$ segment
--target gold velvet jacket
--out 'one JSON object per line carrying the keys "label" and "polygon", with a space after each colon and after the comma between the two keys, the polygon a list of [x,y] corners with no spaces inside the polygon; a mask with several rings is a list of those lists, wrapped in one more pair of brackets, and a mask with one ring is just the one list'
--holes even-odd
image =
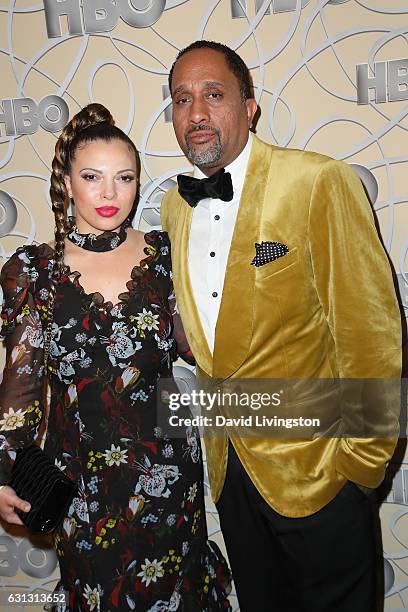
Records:
{"label": "gold velvet jacket", "polygon": [[[186,335],[197,363],[198,376],[225,380],[230,378],[333,379],[399,379],[401,367],[401,320],[388,259],[377,233],[372,212],[359,178],[348,165],[319,154],[270,146],[254,137],[227,265],[221,304],[217,322],[213,356],[209,350],[194,300],[188,270],[188,244],[192,209],[174,189],[166,194],[161,206],[162,226],[170,235],[175,292]],[[317,511],[333,498],[347,479],[368,487],[376,487],[383,481],[386,466],[394,450],[398,434],[399,402],[392,405],[379,393],[377,401],[366,410],[366,418],[387,421],[390,434],[384,437],[319,437],[307,439],[280,439],[272,437],[234,437],[233,432],[206,438],[208,469],[213,499],[218,501],[226,474],[228,434],[242,463],[261,495],[278,513],[293,517],[307,516]],[[251,265],[255,252],[255,243],[274,240],[289,247],[287,255],[259,267]]]}

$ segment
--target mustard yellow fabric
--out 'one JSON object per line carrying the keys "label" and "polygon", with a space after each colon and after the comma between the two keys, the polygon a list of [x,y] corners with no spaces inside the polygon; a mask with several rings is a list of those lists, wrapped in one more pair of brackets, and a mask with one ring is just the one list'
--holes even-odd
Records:
{"label": "mustard yellow fabric", "polygon": [[[255,136],[228,260],[222,299],[216,330],[214,354],[210,353],[193,298],[188,269],[188,242],[192,211],[175,189],[166,194],[161,206],[162,224],[171,239],[175,291],[185,331],[198,365],[199,376],[221,378],[399,378],[401,365],[401,320],[388,260],[377,234],[371,209],[359,179],[348,165],[315,153],[280,148],[265,144]],[[392,455],[397,440],[399,406],[395,405],[394,435],[386,438],[320,438],[304,440],[230,437],[242,463],[262,496],[279,513],[292,517],[311,515],[331,500],[348,479],[368,487],[377,487],[383,479],[387,462]],[[218,501],[224,482],[227,459],[227,436],[206,438],[209,477],[214,500]],[[289,254],[258,268],[250,264],[255,254],[255,242],[276,241],[289,246]],[[381,419],[381,405],[372,414]]]}

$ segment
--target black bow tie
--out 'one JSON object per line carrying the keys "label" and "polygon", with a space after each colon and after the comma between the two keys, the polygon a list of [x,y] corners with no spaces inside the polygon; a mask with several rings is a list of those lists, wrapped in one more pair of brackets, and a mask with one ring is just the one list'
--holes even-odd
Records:
{"label": "black bow tie", "polygon": [[218,198],[224,201],[231,201],[233,197],[233,187],[230,173],[223,168],[208,178],[198,179],[190,176],[182,175],[177,175],[178,186],[178,190],[181,196],[187,201],[190,206],[195,207],[200,200],[206,198]]}

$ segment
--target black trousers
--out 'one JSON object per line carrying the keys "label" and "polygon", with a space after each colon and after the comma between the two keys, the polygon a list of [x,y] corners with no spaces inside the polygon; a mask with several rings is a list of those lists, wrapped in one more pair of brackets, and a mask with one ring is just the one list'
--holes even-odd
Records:
{"label": "black trousers", "polygon": [[226,480],[217,507],[234,580],[241,612],[373,612],[377,611],[378,591],[377,577],[378,571],[378,541],[376,537],[376,506],[373,494],[368,496],[352,483],[348,482],[335,498],[319,511],[305,518],[287,518],[274,511],[261,496],[246,473],[230,442]]}

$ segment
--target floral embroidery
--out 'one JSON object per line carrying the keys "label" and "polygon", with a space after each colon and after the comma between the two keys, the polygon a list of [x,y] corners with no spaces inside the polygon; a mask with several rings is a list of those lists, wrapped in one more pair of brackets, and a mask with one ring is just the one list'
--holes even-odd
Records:
{"label": "floral embroidery", "polygon": [[128,336],[128,330],[127,325],[123,322],[114,322],[112,328],[113,332],[109,338],[104,338],[103,342],[108,345],[106,349],[111,362],[115,367],[117,364],[117,360],[122,360],[131,357],[134,353],[142,348],[142,344],[139,342],[133,342],[131,337]]}
{"label": "floral embroidery", "polygon": [[84,595],[89,606],[90,612],[94,610],[100,610],[100,589],[99,585],[93,589],[86,583],[84,591]]}
{"label": "floral embroidery", "polygon": [[194,483],[189,489],[188,497],[188,501],[193,502],[194,502],[195,498],[197,494],[197,483]]}
{"label": "floral embroidery", "polygon": [[142,571],[137,574],[137,575],[142,577],[142,581],[149,587],[150,582],[157,582],[157,579],[164,576],[164,571],[162,565],[162,563],[157,561],[157,559],[151,562],[146,558],[144,564],[142,564]]}
{"label": "floral embroidery", "polygon": [[115,390],[119,393],[126,391],[129,386],[133,386],[139,377],[140,375],[140,370],[135,367],[127,367],[122,373],[120,377],[117,380],[115,384]]}
{"label": "floral embroidery", "polygon": [[8,413],[4,413],[3,417],[0,421],[0,431],[10,431],[18,428],[24,426],[24,417],[26,410],[17,409],[19,410],[15,411],[11,406]]}
{"label": "floral embroidery", "polygon": [[140,470],[141,470],[145,473],[140,476],[134,492],[137,493],[142,489],[149,495],[155,497],[169,497],[171,493],[169,486],[175,483],[178,479],[180,475],[178,465],[167,465],[155,464],[152,466],[148,457],[144,455],[144,458],[137,464]]}
{"label": "floral embroidery", "polygon": [[141,512],[146,501],[146,500],[143,495],[130,496],[127,511],[127,515],[130,520],[134,518],[137,513]]}
{"label": "floral embroidery", "polygon": [[121,450],[119,446],[115,447],[113,443],[110,449],[105,451],[104,455],[107,465],[111,466],[115,465],[118,466],[122,463],[127,463],[127,450]]}
{"label": "floral embroidery", "polygon": [[159,328],[159,321],[158,323],[159,315],[157,314],[153,314],[151,310],[147,311],[144,307],[143,311],[137,315],[136,320],[137,323],[140,327],[143,330],[147,329],[149,332],[153,329],[158,330]]}

